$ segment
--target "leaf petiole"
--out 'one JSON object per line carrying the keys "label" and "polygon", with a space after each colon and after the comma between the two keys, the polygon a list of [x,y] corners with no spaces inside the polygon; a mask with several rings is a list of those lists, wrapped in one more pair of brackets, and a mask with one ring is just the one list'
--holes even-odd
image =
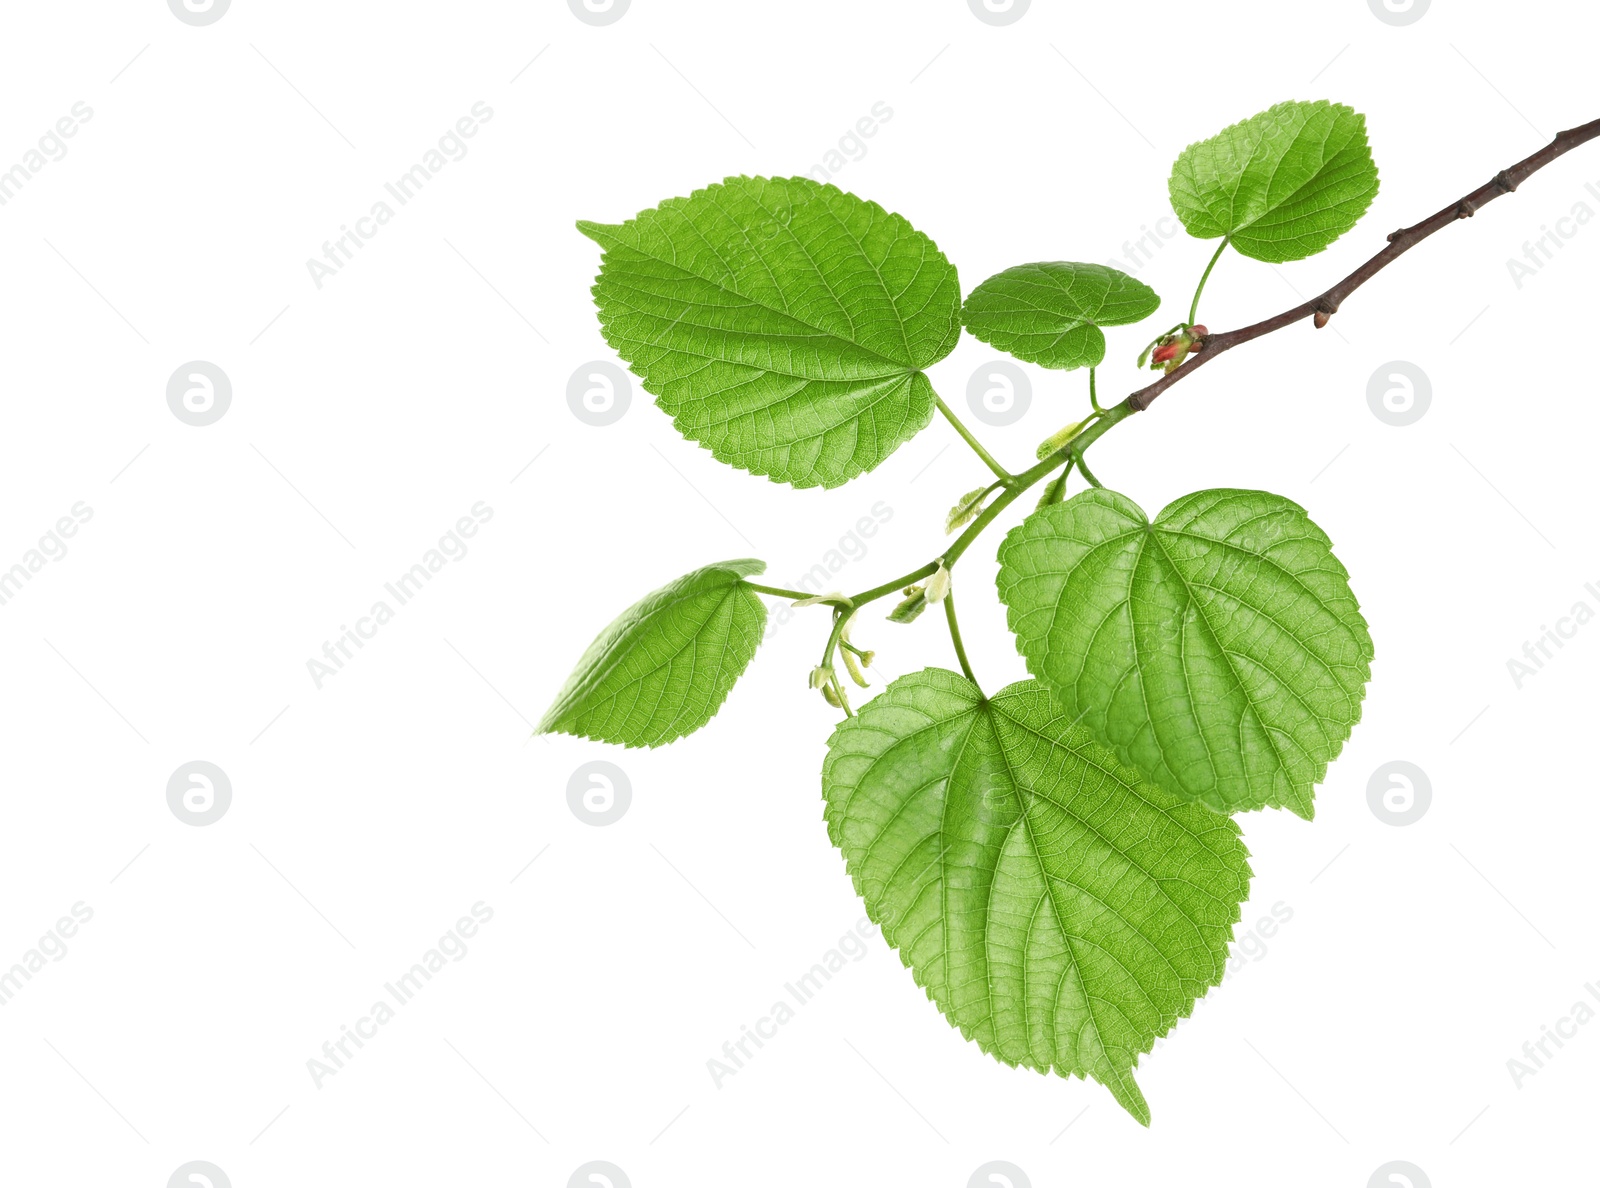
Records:
{"label": "leaf petiole", "polygon": [[968,680],[982,691],[974,674],[964,647],[957,619],[952,592],[947,592],[944,599],[947,622],[954,649],[962,671]]}
{"label": "leaf petiole", "polygon": [[745,581],[745,585],[759,593],[775,597],[799,601],[807,599],[813,596],[803,592],[791,590]]}
{"label": "leaf petiole", "polygon": [[1224,236],[1220,245],[1208,264],[1198,284],[1192,301],[1187,324],[1191,326],[1195,324],[1201,296],[1207,281],[1224,250],[1228,247],[1230,241],[1228,236]]}
{"label": "leaf petiole", "polygon": [[[1052,474],[1065,463],[1074,462],[1081,468],[1083,454],[1092,443],[1115,425],[1135,413],[1135,409],[1126,400],[1113,406],[1085,427],[1082,432],[1064,447],[1006,482],[1000,494],[943,553],[942,561],[946,569],[953,569],[956,561],[998,515],[1028,489]],[[902,576],[850,597],[851,605],[858,608],[897,591],[936,572],[941,562],[936,560]]]}
{"label": "leaf petiole", "polygon": [[1094,487],[1098,488],[1104,486],[1087,466],[1086,461],[1081,454],[1075,456],[1075,461],[1078,469],[1085,479]]}
{"label": "leaf petiole", "polygon": [[988,451],[965,426],[943,400],[936,395],[935,398],[938,409],[979,457],[1002,482],[1008,482],[1013,477]]}

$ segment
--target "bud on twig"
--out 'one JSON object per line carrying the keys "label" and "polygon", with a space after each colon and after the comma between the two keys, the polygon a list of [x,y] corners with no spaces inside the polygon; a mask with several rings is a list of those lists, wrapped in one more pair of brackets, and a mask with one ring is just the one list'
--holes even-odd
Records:
{"label": "bud on twig", "polygon": [[[840,650],[840,656],[851,678],[858,687],[867,688],[869,684],[855,655],[848,647]],[[871,654],[866,652],[864,656]]]}
{"label": "bud on twig", "polygon": [[1150,367],[1170,374],[1183,364],[1189,354],[1199,352],[1203,347],[1208,331],[1204,325],[1193,325],[1179,330],[1160,339],[1150,357]]}

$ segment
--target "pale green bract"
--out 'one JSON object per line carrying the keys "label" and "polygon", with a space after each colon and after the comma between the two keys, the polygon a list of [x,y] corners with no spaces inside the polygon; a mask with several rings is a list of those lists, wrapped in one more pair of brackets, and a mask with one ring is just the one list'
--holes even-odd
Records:
{"label": "pale green bract", "polygon": [[1266,492],[1210,489],[1174,501],[1151,523],[1132,500],[1108,490],[1093,488],[1064,503],[1040,509],[1008,534],[1000,548],[999,592],[1029,670],[1052,686],[1067,709],[1158,785],[1224,813],[1283,806],[1308,819],[1313,815],[1313,792],[1357,721],[1374,651],[1364,619],[1327,537],[1294,502]]}
{"label": "pale green bract", "polygon": [[764,633],[767,611],[758,594],[741,580],[765,571],[764,561],[741,559],[707,566],[680,577],[631,606],[596,638],[537,727],[535,733],[564,733],[627,746],[656,746],[668,743],[707,724],[755,653]]}
{"label": "pale green bract", "polygon": [[823,777],[828,828],[873,919],[942,1012],[968,1038],[1005,1063],[1098,1080],[1142,1124],[1149,1125],[1150,1110],[1132,1074],[1137,1062],[1219,980],[1251,874],[1235,822],[1152,786],[1078,725],[1038,680],[1014,684],[988,700],[960,674],[929,669],[898,679],[831,737]]}
{"label": "pale green bract", "polygon": [[947,514],[945,522],[945,529],[947,536],[974,520],[982,511],[985,498],[995,489],[991,485],[975,489],[963,495]]}
{"label": "pale green bract", "polygon": [[1273,263],[1302,259],[1321,251],[1354,226],[1368,208],[1379,188],[1378,173],[1367,142],[1365,118],[1347,106],[1320,101],[1281,103],[1185,149],[1176,161],[1168,184],[1173,208],[1189,233],[1200,238],[1229,237],[1229,242],[1245,256]]}
{"label": "pale green bract", "polygon": [[1133,323],[1148,317],[1160,306],[1160,299],[1151,288],[1112,267],[1063,261],[1017,265],[985,280],[969,295],[962,311],[962,322],[974,336],[1018,358],[1050,368],[1067,370],[1098,365],[1104,358],[1107,343],[1100,327]]}
{"label": "pale green bract", "polygon": [[931,420],[937,398],[923,370],[949,353],[959,337],[960,286],[956,270],[928,237],[882,207],[807,178],[734,178],[643,212],[618,226],[579,222],[579,229],[606,249],[594,294],[605,339],[627,361],[683,434],[731,465],[799,487],[835,487],[878,465]]}

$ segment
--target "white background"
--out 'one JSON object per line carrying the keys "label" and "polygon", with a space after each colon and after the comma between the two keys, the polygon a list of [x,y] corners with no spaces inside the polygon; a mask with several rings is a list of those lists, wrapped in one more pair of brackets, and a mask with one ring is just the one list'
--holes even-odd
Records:
{"label": "white background", "polygon": [[[834,180],[907,216],[956,262],[966,288],[1008,265],[1039,259],[1110,261],[1165,216],[1169,164],[1186,144],[1283,99],[1332,97],[1366,112],[1383,186],[1365,222],[1322,256],[1279,268],[1227,257],[1210,283],[1202,317],[1215,329],[1245,324],[1317,292],[1414,222],[1597,111],[1589,6],[1441,1],[1409,28],[1382,23],[1361,0],[1293,5],[1036,3],[1018,24],[990,28],[960,0],[785,4],[638,0],[616,25],[589,27],[556,0],[440,5],[237,0],[217,24],[190,28],[158,1],[8,5],[0,56],[0,169],[16,164],[80,100],[94,117],[0,209],[7,402],[0,442],[0,569],[18,563],[81,500],[94,515],[0,610],[6,750],[0,853],[0,969],[20,960],[80,900],[94,917],[0,1009],[1,1183],[160,1186],[186,1161],[210,1160],[236,1185],[564,1184],[580,1163],[609,1160],[635,1185],[962,1185],[985,1160],[1011,1161],[1035,1184],[1363,1185],[1385,1161],[1409,1160],[1442,1186],[1590,1183],[1600,1026],[1586,1026],[1518,1088],[1506,1064],[1600,981],[1595,929],[1593,724],[1600,626],[1588,625],[1518,689],[1506,663],[1600,581],[1593,527],[1597,220],[1518,287],[1506,263],[1581,201],[1600,214],[1600,144],[1581,149],[1384,272],[1318,333],[1301,324],[1218,361],[1096,446],[1097,475],[1151,510],[1203,486],[1265,487],[1306,505],[1350,569],[1378,648],[1363,719],[1319,793],[1314,824],[1277,812],[1242,819],[1256,874],[1246,926],[1283,904],[1293,917],[1139,1067],[1154,1126],[1143,1131],[1098,1086],[1003,1068],[953,1032],[878,938],[720,1089],[705,1064],[856,923],[862,909],[822,826],[818,773],[833,713],[804,683],[822,643],[823,611],[778,631],[707,730],[654,754],[529,733],[589,637],[633,599],[695,565],[753,554],[779,584],[800,576],[880,501],[894,514],[837,584],[859,590],[936,555],[944,509],[987,475],[941,421],[845,488],[797,492],[725,467],[678,436],[637,385],[621,420],[596,429],[568,410],[567,378],[606,350],[587,295],[599,257],[573,220],[614,220],[732,173],[806,173],[880,100],[894,113]],[[479,900],[495,913],[470,946],[320,1089],[307,1064]],[[306,665],[481,500],[494,512],[469,546],[320,690]],[[494,118],[320,290],[305,265],[481,100]],[[1024,674],[991,592],[993,547],[981,544],[956,575],[975,667],[990,689]],[[979,431],[1015,465],[1083,403],[1083,377],[1033,370],[1034,404],[1015,427]],[[953,657],[937,616],[856,628],[884,679]],[[167,378],[197,358],[231,377],[232,406],[209,428],[185,425],[166,406]],[[193,828],[167,807],[168,776],[198,758],[229,774],[234,799],[216,824]],[[1394,828],[1368,808],[1368,777],[1395,758],[1427,772],[1434,801],[1417,824]],[[633,791],[622,820],[598,829],[568,809],[567,779],[594,758],[619,764]],[[1212,247],[1177,234],[1137,273],[1168,299],[1151,326],[1177,321]],[[1432,407],[1411,427],[1387,426],[1367,406],[1368,378],[1395,359],[1431,377]],[[969,338],[930,374],[953,407],[991,353]],[[1101,393],[1138,387],[1133,328],[1114,333]]]}

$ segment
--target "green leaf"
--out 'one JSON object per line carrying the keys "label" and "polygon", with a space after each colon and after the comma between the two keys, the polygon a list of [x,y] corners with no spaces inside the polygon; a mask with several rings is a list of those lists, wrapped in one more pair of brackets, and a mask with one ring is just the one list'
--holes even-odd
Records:
{"label": "green leaf", "polygon": [[605,339],[629,364],[681,432],[733,466],[799,487],[836,486],[876,466],[931,420],[936,395],[922,370],[950,353],[959,337],[960,288],[956,270],[930,239],[878,205],[805,178],[733,178],[643,212],[618,226],[579,222],[579,229],[606,249],[594,294]]}
{"label": "green leaf", "polygon": [[740,579],[764,572],[765,562],[743,559],[707,566],[680,577],[630,607],[594,640],[534,732],[570,734],[625,746],[660,746],[700,728],[712,718],[753,656],[764,632],[767,611],[758,594]]}
{"label": "green leaf", "polygon": [[1106,341],[1100,327],[1138,322],[1154,312],[1161,300],[1148,286],[1113,268],[1086,263],[1048,262],[1015,266],[985,280],[969,295],[961,313],[964,326],[979,339],[1024,360],[1047,367],[1066,370],[1098,365],[1106,353]]}
{"label": "green leaf", "polygon": [[898,679],[834,732],[823,772],[827,824],[870,915],[941,1011],[968,1038],[1005,1063],[1098,1080],[1141,1123],[1149,1125],[1149,1109],[1131,1074],[1137,1062],[1219,979],[1251,874],[1235,822],[1152,786],[1076,723],[1039,681],[1018,682],[987,701],[976,687],[952,671],[929,669]]}
{"label": "green leaf", "polygon": [[1226,813],[1281,806],[1310,819],[1314,789],[1357,721],[1374,651],[1365,622],[1327,537],[1294,502],[1265,492],[1214,489],[1185,496],[1165,508],[1152,524],[1133,501],[1106,489],[1091,489],[1064,503],[1040,509],[1007,535],[1000,549],[999,591],[1029,670],[1053,686],[1069,710],[1160,786]]}
{"label": "green leaf", "polygon": [[1273,263],[1302,259],[1321,251],[1356,224],[1378,193],[1378,173],[1367,142],[1365,117],[1346,106],[1318,101],[1281,103],[1184,150],[1175,163],[1169,183],[1172,206],[1189,233],[1202,239],[1228,236],[1233,246],[1245,256]]}

